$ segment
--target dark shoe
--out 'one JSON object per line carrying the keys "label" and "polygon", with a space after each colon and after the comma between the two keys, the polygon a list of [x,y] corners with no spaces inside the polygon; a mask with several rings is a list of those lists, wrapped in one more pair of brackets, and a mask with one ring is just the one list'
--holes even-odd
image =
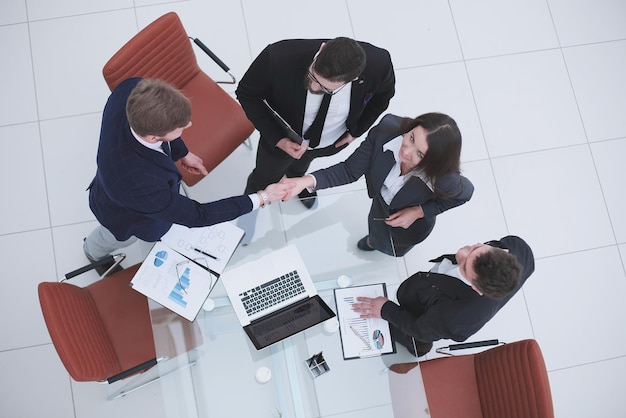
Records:
{"label": "dark shoe", "polygon": [[413,339],[409,337],[404,341],[398,341],[403,345],[404,345],[411,354],[416,357],[421,357],[425,355],[430,352],[433,346],[432,342],[428,343],[424,343],[419,341],[414,341],[415,345],[414,347],[413,343]]}
{"label": "dark shoe", "polygon": [[317,194],[316,191],[310,192],[308,190],[304,189],[303,191],[298,194],[298,196],[303,205],[308,209],[311,209],[315,203],[317,198]]}
{"label": "dark shoe", "polygon": [[415,346],[417,350],[417,356],[415,357],[421,357],[425,355],[429,352],[430,352],[433,346],[432,342],[428,343],[424,343],[417,341],[415,341]]}
{"label": "dark shoe", "polygon": [[358,249],[362,250],[363,251],[374,251],[375,249],[369,245],[368,238],[370,236],[365,236],[365,237],[358,241],[357,245]]}

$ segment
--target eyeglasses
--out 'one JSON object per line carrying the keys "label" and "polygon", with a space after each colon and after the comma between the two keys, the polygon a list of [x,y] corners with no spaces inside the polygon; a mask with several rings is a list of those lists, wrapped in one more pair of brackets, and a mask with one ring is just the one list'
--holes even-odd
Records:
{"label": "eyeglasses", "polygon": [[308,70],[308,76],[310,80],[318,84],[323,93],[327,94],[332,96],[336,94],[344,88],[349,82],[346,83],[334,90],[329,89],[322,84],[315,76],[312,71],[313,63],[314,65],[315,59]]}

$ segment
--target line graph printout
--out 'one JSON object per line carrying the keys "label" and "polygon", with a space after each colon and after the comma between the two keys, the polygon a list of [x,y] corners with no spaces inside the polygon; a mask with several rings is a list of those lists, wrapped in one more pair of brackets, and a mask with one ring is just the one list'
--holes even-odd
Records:
{"label": "line graph printout", "polygon": [[361,318],[359,314],[352,310],[352,304],[357,303],[357,297],[362,296],[373,298],[380,296],[386,296],[386,287],[384,283],[334,289],[337,309],[337,315],[339,319],[341,339],[344,359],[349,359],[381,355],[395,352],[395,345],[391,337],[388,321],[378,318]]}

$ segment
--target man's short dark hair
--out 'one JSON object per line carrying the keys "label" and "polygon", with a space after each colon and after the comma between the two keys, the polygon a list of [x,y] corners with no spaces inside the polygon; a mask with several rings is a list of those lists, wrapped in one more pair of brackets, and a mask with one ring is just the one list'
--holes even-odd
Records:
{"label": "man's short dark hair", "polygon": [[315,61],[314,66],[315,72],[321,76],[333,82],[342,82],[346,83],[352,81],[362,73],[365,68],[366,62],[366,56],[364,51],[357,41],[343,36],[327,41]]}
{"label": "man's short dark hair", "polygon": [[515,256],[501,249],[494,248],[476,257],[473,267],[477,276],[473,283],[485,296],[494,299],[501,299],[507,297],[518,289],[521,280],[522,266]]}
{"label": "man's short dark hair", "polygon": [[126,104],[126,112],[130,127],[140,136],[154,135],[158,137],[162,137],[171,132],[188,124],[191,118],[191,104],[189,100],[183,93],[164,81],[153,79],[143,79],[133,88]]}

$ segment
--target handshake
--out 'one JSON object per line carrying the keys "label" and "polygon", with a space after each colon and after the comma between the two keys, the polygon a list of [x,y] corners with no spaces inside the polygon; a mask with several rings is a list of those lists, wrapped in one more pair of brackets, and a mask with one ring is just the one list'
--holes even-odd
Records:
{"label": "handshake", "polygon": [[287,201],[296,196],[306,188],[313,188],[316,184],[315,178],[309,174],[302,177],[292,178],[283,177],[278,183],[268,185],[263,191],[268,201],[267,203],[271,203],[278,200]]}

